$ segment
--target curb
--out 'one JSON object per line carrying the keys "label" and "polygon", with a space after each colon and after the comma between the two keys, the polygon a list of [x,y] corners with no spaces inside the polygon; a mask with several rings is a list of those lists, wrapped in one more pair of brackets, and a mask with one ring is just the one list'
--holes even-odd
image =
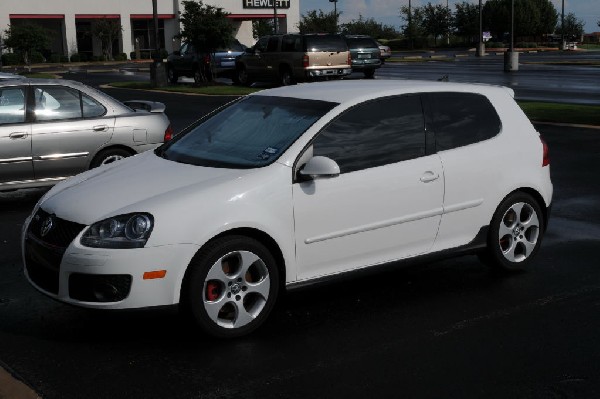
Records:
{"label": "curb", "polygon": [[551,122],[535,121],[531,121],[531,123],[541,125],[552,126],[563,127],[567,127],[584,128],[589,129],[600,130],[600,126],[595,125],[577,124],[565,123]]}
{"label": "curb", "polygon": [[39,395],[32,389],[8,371],[0,363],[0,399],[41,399],[41,396]]}

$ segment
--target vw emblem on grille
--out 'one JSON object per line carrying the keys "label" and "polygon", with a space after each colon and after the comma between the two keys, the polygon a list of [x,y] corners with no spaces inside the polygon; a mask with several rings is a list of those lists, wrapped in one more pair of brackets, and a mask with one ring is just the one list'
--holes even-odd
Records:
{"label": "vw emblem on grille", "polygon": [[53,227],[53,220],[52,216],[48,216],[42,223],[40,231],[41,238],[45,236],[50,232]]}

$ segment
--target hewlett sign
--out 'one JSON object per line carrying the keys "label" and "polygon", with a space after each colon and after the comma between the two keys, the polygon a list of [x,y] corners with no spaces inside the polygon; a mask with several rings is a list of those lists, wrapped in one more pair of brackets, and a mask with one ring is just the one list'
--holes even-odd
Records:
{"label": "hewlett sign", "polygon": [[290,9],[290,0],[243,0],[243,8],[261,9],[274,8],[273,2],[276,1],[275,7],[277,8]]}

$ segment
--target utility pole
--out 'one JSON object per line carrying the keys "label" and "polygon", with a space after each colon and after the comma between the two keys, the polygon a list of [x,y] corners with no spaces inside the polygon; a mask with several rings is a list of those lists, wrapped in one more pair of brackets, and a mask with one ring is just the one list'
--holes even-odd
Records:
{"label": "utility pole", "polygon": [[409,48],[413,50],[413,39],[412,20],[412,9],[411,0],[409,0],[408,13],[408,23],[409,43]]}
{"label": "utility pole", "polygon": [[151,82],[153,87],[162,87],[166,86],[166,74],[164,64],[160,55],[160,44],[158,30],[158,21],[157,4],[157,0],[152,0],[153,12],[154,34],[154,54],[152,64],[150,69],[151,75]]}
{"label": "utility pole", "polygon": [[483,39],[483,30],[482,17],[483,15],[482,10],[483,12],[482,0],[479,0],[479,38],[478,45],[476,53],[476,56],[484,56],[485,54],[485,45]]}
{"label": "utility pole", "polygon": [[334,4],[334,18],[335,28],[333,33],[337,33],[338,29],[338,24],[337,7],[337,0],[329,0],[329,2],[333,2]]}
{"label": "utility pole", "polygon": [[564,0],[562,0],[562,5],[561,24],[561,49],[564,50],[566,49],[565,35],[564,22],[564,11],[565,5]]}
{"label": "utility pole", "polygon": [[278,28],[277,9],[277,0],[272,0],[273,2],[273,28],[274,34],[277,34],[278,32]]}
{"label": "utility pole", "polygon": [[509,49],[504,55],[504,72],[511,72],[518,71],[518,65],[519,53],[514,50],[514,0],[511,0],[511,24],[510,45]]}

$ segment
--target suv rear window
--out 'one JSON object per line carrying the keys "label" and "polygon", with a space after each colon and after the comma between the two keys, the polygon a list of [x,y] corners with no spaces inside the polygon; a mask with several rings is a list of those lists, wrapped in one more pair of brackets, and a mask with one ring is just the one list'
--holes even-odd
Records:
{"label": "suv rear window", "polygon": [[305,41],[306,51],[311,52],[317,52],[330,51],[334,52],[347,51],[348,49],[347,45],[343,39],[340,35],[311,35],[309,36],[305,36]]}
{"label": "suv rear window", "polygon": [[378,48],[377,44],[373,39],[369,38],[357,38],[347,37],[346,40],[347,43],[349,48],[353,49],[362,48]]}

